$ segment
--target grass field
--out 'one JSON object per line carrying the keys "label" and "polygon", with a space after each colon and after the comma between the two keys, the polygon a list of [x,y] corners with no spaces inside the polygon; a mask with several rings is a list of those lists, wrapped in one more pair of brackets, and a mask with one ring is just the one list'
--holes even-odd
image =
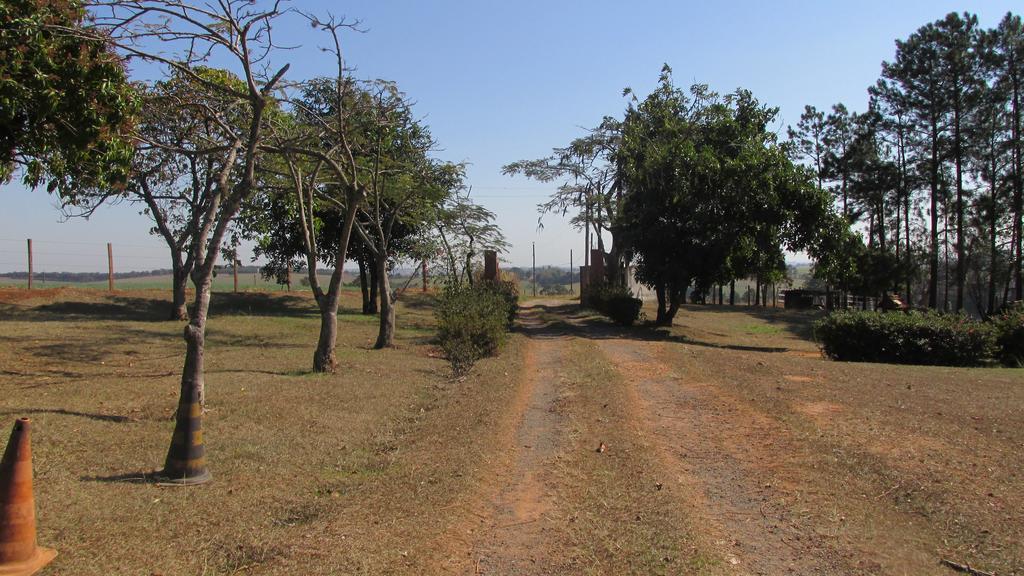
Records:
{"label": "grass field", "polygon": [[338,374],[309,373],[317,328],[315,308],[307,293],[215,293],[208,333],[206,446],[213,483],[183,490],[147,482],[169,445],[183,349],[180,323],[163,321],[169,295],[163,290],[26,290],[0,289],[0,417],[31,416],[40,542],[61,552],[44,574],[950,574],[942,558],[1004,575],[1024,573],[1024,376],[1021,371],[835,363],[822,358],[809,334],[815,314],[772,309],[686,306],[671,330],[620,329],[560,298],[531,303],[502,355],[482,361],[465,379],[453,380],[433,341],[432,296],[409,292],[399,308],[397,348],[372,351],[377,319],[357,313],[358,293],[347,292],[339,318]]}

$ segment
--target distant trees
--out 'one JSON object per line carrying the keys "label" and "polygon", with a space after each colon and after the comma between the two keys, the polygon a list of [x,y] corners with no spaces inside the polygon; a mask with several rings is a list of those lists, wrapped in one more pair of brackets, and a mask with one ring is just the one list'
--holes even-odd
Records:
{"label": "distant trees", "polygon": [[[970,304],[976,312],[990,314],[1005,301],[1022,298],[1021,259],[1021,192],[1020,95],[1024,33],[1019,15],[1007,14],[994,30],[982,30],[975,15],[951,13],[942,19],[922,26],[905,40],[898,40],[893,61],[883,63],[880,80],[869,89],[869,103],[865,113],[848,115],[840,103],[824,119],[825,130],[818,130],[812,107],[789,133],[793,155],[832,184],[835,197],[851,224],[866,231],[868,252],[873,263],[892,262],[892,266],[863,265],[889,271],[886,281],[875,285],[874,292],[902,289],[910,303],[919,301],[935,309],[962,310]],[[824,163],[809,152],[817,133],[824,132]],[[926,269],[922,286],[917,270]]]}

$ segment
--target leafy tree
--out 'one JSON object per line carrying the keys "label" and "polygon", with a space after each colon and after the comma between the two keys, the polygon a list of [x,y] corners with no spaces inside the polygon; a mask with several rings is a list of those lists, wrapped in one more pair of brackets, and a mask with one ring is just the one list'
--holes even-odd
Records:
{"label": "leafy tree", "polygon": [[137,98],[126,78],[123,62],[111,49],[107,37],[82,33],[86,11],[80,1],[6,0],[0,4],[0,177],[0,183],[9,182],[20,167],[25,186],[33,187],[45,184],[49,192],[58,192],[65,199],[73,199],[82,190],[124,186],[133,150],[129,134],[137,107]]}
{"label": "leafy tree", "polygon": [[698,84],[687,93],[673,86],[670,68],[664,67],[656,90],[643,101],[629,106],[623,123],[622,142],[618,159],[626,193],[618,226],[620,235],[637,258],[637,280],[654,287],[659,301],[657,323],[670,324],[690,285],[703,294],[714,284],[755,273],[767,282],[785,272],[780,250],[809,248],[819,241],[823,228],[832,224],[829,197],[813,182],[810,172],[793,164],[768,128],[778,110],[763,106],[745,89],[723,97]]}
{"label": "leafy tree", "polygon": [[[220,127],[207,116],[207,110],[223,110],[225,122],[239,122],[229,111],[234,109],[231,100],[209,93],[190,76],[172,71],[172,77],[149,86],[140,85],[137,89],[142,106],[134,131],[136,147],[126,185],[122,188],[103,188],[83,190],[67,201],[64,212],[72,216],[89,216],[105,203],[126,201],[141,207],[143,212],[152,222],[151,233],[160,236],[169,249],[172,265],[172,305],[170,315],[171,320],[187,320],[186,289],[195,265],[198,252],[195,245],[201,229],[202,220],[217,196],[212,192],[225,168],[231,150],[209,144],[224,137]],[[242,88],[241,80],[228,71],[198,67],[193,72],[206,80]]]}

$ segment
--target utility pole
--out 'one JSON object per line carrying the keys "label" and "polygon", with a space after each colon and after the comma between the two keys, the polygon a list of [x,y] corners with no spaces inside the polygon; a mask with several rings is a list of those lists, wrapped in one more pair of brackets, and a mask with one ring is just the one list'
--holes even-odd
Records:
{"label": "utility pole", "polygon": [[533,293],[533,297],[536,297],[537,293],[536,286],[536,258],[535,241],[532,244],[533,255],[532,274],[532,279],[533,287],[532,291]]}
{"label": "utility pole", "polygon": [[571,248],[570,251],[570,294],[574,294],[573,281],[574,276],[573,255],[573,251]]}
{"label": "utility pole", "polygon": [[112,292],[114,291],[114,267],[112,251],[112,244],[107,242],[108,266],[108,283],[109,291]]}
{"label": "utility pole", "polygon": [[33,276],[33,257],[32,240],[27,238],[28,265],[28,290],[32,290]]}

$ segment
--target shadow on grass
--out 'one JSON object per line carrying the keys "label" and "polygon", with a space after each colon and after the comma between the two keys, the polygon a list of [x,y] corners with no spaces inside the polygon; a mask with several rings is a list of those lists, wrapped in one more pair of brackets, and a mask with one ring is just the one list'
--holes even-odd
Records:
{"label": "shadow on grass", "polygon": [[[117,321],[170,322],[171,303],[166,299],[116,295],[105,295],[103,300],[95,302],[75,301],[63,301],[32,307],[25,307],[6,304],[0,305],[0,319],[35,321],[111,320]],[[233,293],[229,292],[214,292],[211,298],[210,317],[240,315],[302,317],[316,316],[315,304],[307,298],[297,296],[256,292]]]}
{"label": "shadow on grass", "polygon": [[89,476],[81,476],[78,480],[86,482],[111,483],[142,484],[155,484],[159,483],[159,479],[155,471],[138,471],[140,472],[118,474],[102,476],[97,475]]}
{"label": "shadow on grass", "polygon": [[126,416],[88,413],[63,409],[41,408],[27,408],[21,409],[0,411],[0,415],[10,416],[10,415],[33,414],[50,414],[80,417],[106,422],[123,423],[134,422],[135,420]]}
{"label": "shadow on grass", "polygon": [[691,304],[682,306],[681,311],[696,311],[710,313],[742,313],[765,322],[788,332],[801,339],[813,341],[813,325],[814,321],[824,316],[825,312],[818,310],[798,310],[781,308],[746,306],[712,305],[699,305]]}
{"label": "shadow on grass", "polygon": [[593,340],[612,339],[629,339],[649,341],[667,341],[719,349],[768,353],[784,353],[790,348],[721,344],[703,341],[672,334],[667,327],[656,326],[652,323],[645,323],[627,327],[619,326],[590,310],[582,309],[576,302],[558,305],[536,304],[521,308],[520,319],[515,329],[531,338],[558,338],[570,335]]}

